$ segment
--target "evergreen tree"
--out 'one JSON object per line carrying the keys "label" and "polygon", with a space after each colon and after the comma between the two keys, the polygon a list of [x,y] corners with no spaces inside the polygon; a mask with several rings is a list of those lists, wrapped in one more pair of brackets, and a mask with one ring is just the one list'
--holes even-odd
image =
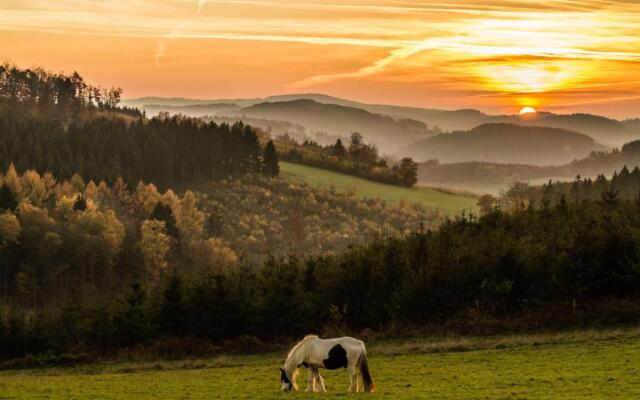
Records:
{"label": "evergreen tree", "polygon": [[174,272],[169,279],[162,295],[162,301],[159,313],[159,326],[162,334],[172,334],[174,335],[183,333],[184,329],[184,308],[182,302],[182,284],[179,276],[174,270]]}
{"label": "evergreen tree", "polygon": [[401,175],[404,186],[409,187],[413,187],[417,183],[418,179],[417,174],[418,168],[418,164],[410,158],[407,157],[402,159],[399,166],[400,175]]}
{"label": "evergreen tree", "polygon": [[344,146],[340,138],[338,138],[333,148],[333,155],[339,159],[341,159],[345,158],[347,154],[347,150]]}
{"label": "evergreen tree", "polygon": [[74,202],[73,206],[73,210],[76,211],[85,211],[87,207],[87,202],[85,198],[81,193],[76,199]]}
{"label": "evergreen tree", "polygon": [[18,204],[16,199],[12,191],[7,184],[3,184],[0,188],[0,210],[14,210]]}
{"label": "evergreen tree", "polygon": [[263,161],[264,165],[263,169],[263,173],[268,176],[275,177],[279,175],[279,157],[273,141],[270,139],[265,148],[264,153]]}
{"label": "evergreen tree", "polygon": [[179,238],[179,232],[176,221],[171,208],[169,205],[162,202],[157,202],[149,218],[152,219],[165,222],[165,227],[167,234],[176,238]]}
{"label": "evergreen tree", "polygon": [[115,315],[114,321],[118,338],[122,345],[129,346],[134,345],[141,342],[145,339],[149,337],[150,329],[144,308],[144,304],[146,300],[146,293],[140,284],[132,284],[130,291],[126,297],[121,309]]}

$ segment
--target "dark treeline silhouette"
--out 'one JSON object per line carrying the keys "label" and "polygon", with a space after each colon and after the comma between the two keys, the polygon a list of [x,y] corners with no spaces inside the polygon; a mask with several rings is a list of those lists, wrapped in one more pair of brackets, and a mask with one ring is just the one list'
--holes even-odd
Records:
{"label": "dark treeline silhouette", "polygon": [[[49,73],[42,69],[23,70],[5,63],[0,68],[0,169],[6,170],[12,162],[19,171],[34,169],[41,173],[52,172],[56,177],[68,179],[76,172],[91,180],[113,183],[120,177],[131,186],[140,181],[150,181],[164,188],[196,181],[240,175],[252,172],[263,172],[272,176],[277,175],[277,165],[264,166],[262,150],[257,134],[251,127],[238,123],[231,126],[226,124],[203,123],[199,120],[180,117],[169,118],[166,113],[147,121],[136,109],[118,108],[121,89],[105,90],[89,85],[76,73],[70,76]],[[277,155],[270,149],[268,162],[277,164]]]}
{"label": "dark treeline silhouette", "polygon": [[336,144],[323,146],[313,140],[305,140],[301,145],[287,135],[279,136],[277,140],[283,160],[335,171],[376,181],[400,186],[411,187],[417,183],[417,173],[418,165],[410,158],[404,158],[396,164],[391,165],[383,158],[379,156],[377,148],[373,145],[364,143],[362,135],[356,132],[351,135],[349,143],[345,146],[341,139],[337,139]]}
{"label": "dark treeline silhouette", "polygon": [[159,117],[148,120],[140,119],[130,122],[115,118],[99,117],[71,123],[65,127],[61,122],[37,117],[25,117],[10,113],[0,114],[0,168],[6,170],[11,162],[20,171],[32,168],[40,172],[52,172],[56,177],[69,179],[75,172],[95,181],[115,182],[120,176],[130,185],[134,185],[139,181],[153,182],[163,188],[192,182],[262,171],[263,167],[261,146],[256,133],[252,128],[239,123],[232,126],[201,123],[196,119]]}
{"label": "dark treeline silhouette", "polygon": [[76,72],[70,75],[52,73],[42,68],[26,69],[21,69],[14,65],[5,63],[0,66],[0,110],[9,109],[13,111],[18,110],[36,112],[43,115],[60,120],[64,120],[71,116],[77,116],[85,111],[106,110],[115,110],[133,116],[139,116],[143,115],[135,108],[117,108],[123,90],[119,88],[106,89],[86,83],[82,77]]}
{"label": "dark treeline silhouette", "polygon": [[[540,208],[529,207],[509,213],[495,210],[480,218],[459,218],[445,223],[436,230],[419,231],[404,237],[380,238],[365,246],[353,248],[342,254],[317,257],[270,258],[259,268],[243,265],[227,270],[215,269],[192,277],[178,270],[166,272],[164,276],[151,275],[156,285],[135,284],[125,293],[88,305],[72,302],[48,312],[22,312],[5,308],[0,323],[0,353],[4,357],[16,357],[29,353],[77,351],[105,351],[151,341],[161,337],[198,338],[217,343],[244,335],[254,336],[262,340],[294,336],[335,324],[343,331],[400,326],[463,326],[468,330],[487,321],[521,320],[530,328],[574,326],[578,324],[627,323],[637,321],[640,290],[640,208],[635,201],[608,200],[577,203],[561,202]],[[146,222],[146,234],[155,237],[154,222]],[[155,251],[154,241],[144,240],[144,245]],[[156,263],[153,253],[148,253],[151,264]]]}
{"label": "dark treeline silhouette", "polygon": [[532,203],[537,206],[564,201],[575,202],[601,200],[605,199],[616,200],[636,201],[640,203],[640,168],[636,167],[631,172],[625,165],[619,172],[615,171],[609,180],[602,173],[595,178],[582,178],[579,174],[573,182],[551,181],[541,186],[532,186],[521,183],[517,183],[511,186],[509,190],[505,192],[505,197],[512,200],[516,203],[525,204]]}

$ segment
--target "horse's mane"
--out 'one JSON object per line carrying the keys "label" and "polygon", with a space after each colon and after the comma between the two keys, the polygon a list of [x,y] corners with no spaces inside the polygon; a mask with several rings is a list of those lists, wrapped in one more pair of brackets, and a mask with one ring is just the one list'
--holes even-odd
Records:
{"label": "horse's mane", "polygon": [[316,335],[306,335],[305,337],[292,348],[288,354],[288,358],[289,357],[301,346],[309,340],[312,339],[318,339],[318,336]]}

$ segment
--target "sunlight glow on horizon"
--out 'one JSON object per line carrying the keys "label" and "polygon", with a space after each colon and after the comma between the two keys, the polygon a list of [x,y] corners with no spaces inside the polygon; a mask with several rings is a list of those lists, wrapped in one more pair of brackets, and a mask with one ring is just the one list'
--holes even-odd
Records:
{"label": "sunlight glow on horizon", "polygon": [[523,108],[519,111],[519,115],[523,116],[524,115],[531,114],[535,114],[538,112],[532,107],[528,106]]}
{"label": "sunlight glow on horizon", "polygon": [[[534,2],[523,0],[407,0],[401,3],[389,0],[321,0],[293,2],[281,0],[112,0],[108,2],[93,0],[6,0],[0,6],[0,43],[5,58],[23,66],[40,65],[52,70],[78,71],[98,84],[123,86],[126,97],[153,95],[210,98],[252,97],[295,92],[320,92],[373,103],[387,103],[449,109],[473,107],[492,112],[504,112],[516,106],[535,106],[542,101],[550,111],[577,112],[585,111],[630,117],[640,106],[640,64],[640,2],[587,0]],[[536,103],[523,104],[522,98],[534,99]]]}

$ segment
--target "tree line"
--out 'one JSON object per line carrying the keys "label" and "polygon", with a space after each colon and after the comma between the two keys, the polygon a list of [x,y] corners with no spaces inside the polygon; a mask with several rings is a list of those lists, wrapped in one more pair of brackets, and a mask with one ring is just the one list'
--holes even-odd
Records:
{"label": "tree line", "polygon": [[497,198],[491,195],[484,195],[479,198],[478,205],[482,213],[489,213],[496,207],[506,210],[510,210],[532,206],[537,207],[546,207],[550,204],[566,202],[577,203],[585,201],[597,201],[601,200],[612,201],[623,200],[640,202],[640,168],[636,166],[631,171],[624,165],[620,171],[615,171],[609,180],[603,174],[599,174],[594,178],[588,177],[584,178],[579,175],[572,181],[550,181],[537,187],[524,182],[515,182]]}
{"label": "tree line", "polygon": [[[383,236],[341,253],[311,256],[305,254],[269,258],[261,265],[238,263],[218,245],[203,253],[199,246],[189,247],[188,255],[204,260],[226,260],[226,269],[220,261],[209,261],[210,267],[198,270],[173,268],[156,255],[171,255],[172,238],[168,226],[175,223],[180,238],[199,232],[202,220],[188,196],[180,200],[181,215],[175,222],[149,200],[150,217],[137,226],[139,267],[146,279],[132,282],[126,289],[92,302],[79,301],[70,294],[66,302],[44,309],[2,308],[0,322],[0,355],[14,358],[28,353],[80,351],[108,351],[150,342],[163,337],[206,340],[217,344],[246,334],[264,340],[294,336],[332,326],[340,332],[394,327],[462,326],[470,329],[487,321],[525,320],[530,328],[571,326],[577,324],[620,323],[637,321],[640,290],[640,208],[635,201],[608,199],[576,203],[560,202],[542,207],[527,207],[508,212],[495,209],[481,217],[464,216],[445,222],[437,229],[418,229],[407,235]],[[79,263],[59,263],[62,275],[68,267],[84,268],[79,279],[66,285],[109,282],[106,278],[118,263],[110,249],[130,233],[105,214],[83,212],[84,203],[76,197],[59,202],[60,212],[67,212],[68,231],[45,232],[27,255],[34,275],[38,277],[40,263],[72,254]],[[6,248],[26,245],[36,234],[35,226],[51,226],[51,217],[22,203],[14,214],[5,212],[1,244]],[[126,253],[135,249],[122,242]],[[183,265],[203,265],[192,261]],[[89,210],[93,201],[86,200]]]}
{"label": "tree line", "polygon": [[278,156],[273,144],[263,148],[255,130],[241,123],[232,125],[208,123],[178,116],[171,118],[166,114],[149,120],[135,110],[118,108],[121,89],[103,90],[88,84],[76,73],[70,76],[50,73],[42,69],[25,70],[6,64],[0,67],[0,106],[3,111],[0,115],[0,168],[5,171],[12,162],[19,171],[34,169],[41,173],[50,172],[59,178],[69,179],[76,172],[88,179],[113,183],[120,177],[131,187],[141,181],[152,182],[161,187],[166,188],[193,182],[239,176],[248,173],[263,173],[270,176],[278,175]]}
{"label": "tree line", "polygon": [[34,111],[44,115],[58,119],[66,119],[72,116],[76,117],[84,111],[107,110],[114,110],[135,116],[143,115],[137,109],[125,108],[118,108],[122,92],[121,88],[113,87],[109,89],[89,84],[76,72],[70,75],[52,73],[42,68],[21,69],[14,65],[6,62],[0,66],[0,105],[4,109]]}
{"label": "tree line", "polygon": [[413,187],[417,182],[418,164],[410,158],[404,158],[397,163],[390,165],[387,160],[379,156],[377,148],[373,145],[364,143],[363,136],[359,133],[355,132],[351,135],[349,143],[345,146],[340,138],[332,145],[323,146],[315,141],[307,139],[301,144],[287,135],[282,135],[275,139],[280,151],[282,159],[302,164],[339,172],[376,181],[406,187]]}
{"label": "tree line", "polygon": [[76,173],[97,182],[102,181],[113,183],[120,177],[133,186],[139,181],[153,182],[157,185],[164,188],[212,179],[241,176],[247,173],[264,173],[272,176],[278,174],[277,166],[278,158],[272,147],[266,158],[261,144],[256,133],[252,128],[239,123],[232,125],[203,124],[199,120],[178,117],[168,118],[157,117],[150,120],[139,119],[129,122],[116,118],[100,117],[64,124],[59,121],[38,117],[28,117],[9,112],[0,115],[0,168],[6,170],[12,162],[19,171],[35,169],[41,173],[52,172],[56,177],[68,179]]}

